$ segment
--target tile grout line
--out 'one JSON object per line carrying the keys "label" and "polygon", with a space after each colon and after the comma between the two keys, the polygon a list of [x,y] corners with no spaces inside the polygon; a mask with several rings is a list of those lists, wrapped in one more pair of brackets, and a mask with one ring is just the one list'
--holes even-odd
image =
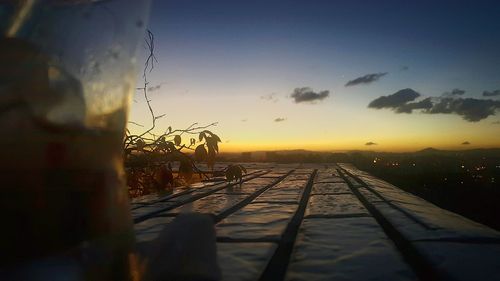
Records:
{"label": "tile grout line", "polygon": [[277,243],[279,239],[278,239],[271,237],[250,238],[239,238],[221,237],[217,237],[215,242],[226,243]]}
{"label": "tile grout line", "polygon": [[[154,200],[151,202],[140,203],[140,206],[136,206],[131,208],[131,210],[136,210],[141,208],[144,207],[153,205],[157,203],[161,203],[181,196],[187,194],[191,193],[195,191],[195,189],[190,189],[192,190],[186,190],[175,194],[167,195],[166,197]],[[212,187],[221,184],[225,183],[221,181],[222,182],[212,182],[212,183],[202,187],[203,188]],[[245,175],[246,176],[252,176],[266,171],[264,170],[257,170]]]}
{"label": "tile grout line", "polygon": [[271,281],[284,280],[293,250],[294,245],[298,232],[300,226],[302,222],[312,189],[317,172],[317,169],[314,169],[310,176],[302,196],[297,210],[287,226],[283,234],[273,255],[268,262],[259,279],[261,281]]}
{"label": "tile grout line", "polygon": [[289,171],[284,175],[278,178],[273,182],[269,184],[258,190],[252,194],[246,197],[242,200],[237,203],[219,214],[215,216],[214,222],[217,223],[219,222],[228,216],[242,208],[250,203],[261,194],[272,187],[278,184],[295,171],[294,169],[293,169]]}
{"label": "tile grout line", "polygon": [[[239,184],[238,182],[234,183],[231,183],[198,195],[196,195],[185,201],[162,208],[143,215],[135,218],[133,221],[134,225],[135,224],[139,223],[148,219],[154,217],[158,214],[163,212],[168,211],[186,204],[197,200],[203,198],[223,189]],[[260,176],[268,173],[271,171],[267,171],[261,174],[255,175],[254,175],[242,181],[242,182],[246,182],[259,177]]]}
{"label": "tile grout line", "polygon": [[357,176],[342,168],[341,168],[345,174],[346,174],[353,179],[359,183],[361,187],[365,188],[380,199],[385,203],[389,205],[393,208],[397,210],[402,213],[411,220],[428,230],[435,230],[435,228],[427,225],[427,224],[421,221],[411,214],[406,211],[402,209],[385,198],[378,192],[376,191]]}
{"label": "tile grout line", "polygon": [[309,215],[305,216],[305,218],[310,219],[314,219],[318,218],[323,219],[333,219],[352,218],[369,217],[373,217],[369,214],[363,213],[352,213],[351,214],[347,214],[327,215],[323,215],[319,214],[315,215]]}
{"label": "tile grout line", "polygon": [[[387,236],[394,244],[403,258],[420,280],[454,280],[447,273],[440,271],[434,267],[430,261],[426,259],[410,241],[390,223],[388,219],[365,198],[348,180],[344,172],[350,174],[342,168],[340,166],[337,170],[347,183],[349,187],[357,198],[370,213],[380,226]],[[366,184],[362,180],[357,180],[360,182]]]}

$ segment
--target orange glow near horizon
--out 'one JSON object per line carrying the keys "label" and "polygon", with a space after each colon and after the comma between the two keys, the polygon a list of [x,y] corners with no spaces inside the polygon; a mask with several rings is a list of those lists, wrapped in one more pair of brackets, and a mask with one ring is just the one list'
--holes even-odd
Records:
{"label": "orange glow near horizon", "polygon": [[[384,152],[412,152],[424,149],[430,147],[443,150],[462,150],[482,148],[500,148],[500,139],[490,130],[491,135],[490,138],[484,138],[485,132],[475,138],[470,134],[468,138],[458,134],[451,134],[447,133],[434,135],[408,136],[399,135],[399,136],[384,135],[381,131],[379,136],[373,138],[376,145],[366,145],[369,139],[358,136],[352,135],[348,137],[340,138],[342,136],[337,135],[309,140],[300,137],[292,138],[287,138],[259,137],[258,128],[255,134],[249,134],[248,130],[240,133],[240,135],[234,131],[227,133],[235,138],[226,137],[226,130],[217,126],[211,130],[220,136],[223,142],[219,144],[220,153],[235,153],[259,151],[300,150],[304,150],[322,152],[341,152],[357,150]],[[468,145],[463,145],[458,140],[463,140],[471,143]],[[185,137],[184,141],[188,141]]]}
{"label": "orange glow near horizon", "polygon": [[493,143],[489,144],[485,143],[484,145],[470,145],[466,146],[462,145],[450,144],[442,143],[444,144],[434,144],[414,146],[401,144],[396,143],[392,145],[376,145],[370,146],[362,145],[354,146],[349,143],[337,143],[323,144],[319,143],[300,146],[292,144],[274,143],[247,143],[237,144],[225,143],[220,145],[220,149],[221,153],[235,153],[259,151],[297,150],[305,150],[319,152],[341,152],[358,150],[382,152],[412,152],[424,149],[430,147],[443,150],[462,150],[482,148],[500,148],[500,146]]}

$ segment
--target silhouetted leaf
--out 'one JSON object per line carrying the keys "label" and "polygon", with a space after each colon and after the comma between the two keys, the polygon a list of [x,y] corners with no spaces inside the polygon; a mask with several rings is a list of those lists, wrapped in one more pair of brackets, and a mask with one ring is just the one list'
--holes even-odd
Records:
{"label": "silhouetted leaf", "polygon": [[213,150],[214,152],[218,152],[218,145],[216,140],[212,137],[207,137],[205,138],[207,146],[210,149],[208,150]]}
{"label": "silhouetted leaf", "polygon": [[179,135],[175,135],[174,138],[174,142],[176,146],[179,146],[181,143],[181,136]]}
{"label": "silhouetted leaf", "polygon": [[197,162],[201,162],[206,160],[208,155],[208,154],[203,144],[199,145],[198,145],[195,150],[195,159]]}
{"label": "silhouetted leaf", "polygon": [[196,143],[196,140],[193,138],[190,139],[190,144],[193,145]]}
{"label": "silhouetted leaf", "polygon": [[218,142],[221,142],[221,140],[217,135],[212,133],[212,137]]}
{"label": "silhouetted leaf", "polygon": [[206,135],[204,131],[202,131],[201,133],[200,131],[199,137],[199,141],[202,141],[204,137],[205,139],[206,137]]}
{"label": "silhouetted leaf", "polygon": [[213,148],[209,147],[208,152],[207,161],[207,165],[210,169],[214,170],[213,169],[215,163],[216,153]]}
{"label": "silhouetted leaf", "polygon": [[216,152],[214,148],[212,147],[214,146],[207,145],[208,149],[208,156],[210,157],[214,157],[215,159]]}

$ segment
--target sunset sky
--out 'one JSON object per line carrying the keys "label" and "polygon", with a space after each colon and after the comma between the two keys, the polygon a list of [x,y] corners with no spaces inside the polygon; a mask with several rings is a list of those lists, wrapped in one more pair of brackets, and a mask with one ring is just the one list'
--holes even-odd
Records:
{"label": "sunset sky", "polygon": [[[173,128],[184,128],[194,122],[202,124],[218,122],[218,126],[211,129],[222,138],[221,148],[224,152],[279,149],[340,150],[363,149],[383,151],[409,151],[432,147],[443,149],[458,149],[500,146],[500,1],[492,1],[216,1],[168,0],[153,2],[149,27],[155,35],[157,63],[149,79],[154,88],[150,93],[156,113],[167,115],[159,121],[158,132],[164,131],[170,124]],[[138,92],[132,105],[130,120],[146,125],[149,121],[147,107]],[[138,132],[141,128],[131,124],[130,129]]]}

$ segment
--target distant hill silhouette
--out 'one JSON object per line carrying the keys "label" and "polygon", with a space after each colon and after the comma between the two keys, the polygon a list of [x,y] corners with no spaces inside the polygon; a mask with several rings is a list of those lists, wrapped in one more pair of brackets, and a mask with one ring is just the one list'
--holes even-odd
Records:
{"label": "distant hill silhouette", "polygon": [[[340,152],[311,151],[303,149],[289,150],[252,151],[240,153],[221,153],[220,155],[223,161],[285,161],[308,162],[349,161],[353,157],[355,158],[361,156],[371,157],[398,156],[402,157],[407,156],[412,156],[416,157],[421,156],[425,157],[434,156],[446,156],[471,158],[484,157],[500,157],[500,148],[483,148],[463,150],[443,150],[432,147],[428,147],[424,149],[412,152],[380,152],[368,150],[355,150]],[[245,154],[244,158],[240,157]]]}
{"label": "distant hill silhouette", "polygon": [[[500,148],[482,148],[462,150],[444,150],[438,149],[431,147],[430,147],[414,152],[404,152],[394,153],[386,152],[388,153],[383,152],[379,152],[378,154],[385,154],[410,155],[412,154],[416,156],[429,156],[433,155],[442,156],[451,156],[474,157],[479,157],[483,156],[494,157],[500,157]],[[374,154],[377,154],[375,151]],[[369,152],[372,153],[374,152]]]}
{"label": "distant hill silhouette", "polygon": [[427,147],[427,148],[417,151],[417,153],[432,153],[441,152],[441,150],[436,149],[432,147]]}

